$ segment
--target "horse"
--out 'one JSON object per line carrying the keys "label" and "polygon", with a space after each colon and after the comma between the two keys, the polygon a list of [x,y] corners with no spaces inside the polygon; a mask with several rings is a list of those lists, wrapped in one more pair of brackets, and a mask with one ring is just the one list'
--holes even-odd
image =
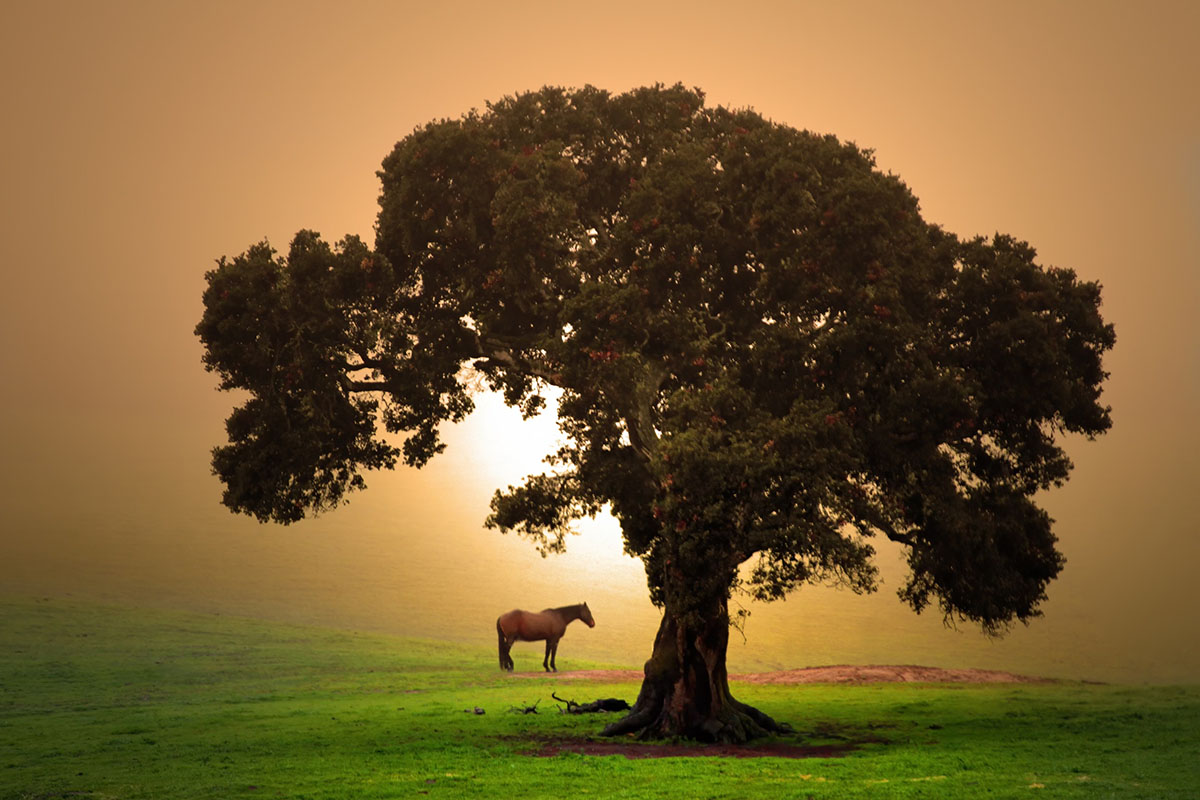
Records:
{"label": "horse", "polygon": [[595,626],[595,622],[586,602],[575,605],[546,609],[540,612],[532,612],[516,609],[501,615],[496,622],[499,644],[499,663],[502,670],[513,671],[514,663],[510,655],[511,646],[515,640],[530,641],[545,640],[546,644],[543,666],[546,672],[556,671],[555,659],[558,643],[562,637],[568,624],[578,619],[584,621],[590,628]]}

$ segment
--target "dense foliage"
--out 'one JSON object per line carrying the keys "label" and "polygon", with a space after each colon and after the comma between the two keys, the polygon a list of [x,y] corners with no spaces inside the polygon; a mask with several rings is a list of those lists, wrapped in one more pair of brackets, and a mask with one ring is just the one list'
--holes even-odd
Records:
{"label": "dense foliage", "polygon": [[[647,88],[616,96],[594,89],[541,91],[504,99],[480,113],[427,125],[401,140],[384,162],[375,250],[351,237],[333,248],[308,231],[298,235],[285,259],[261,244],[210,272],[199,334],[223,387],[249,390],[250,400],[229,419],[230,444],[214,452],[230,508],[286,523],[335,505],[362,482],[361,471],[404,462],[419,467],[439,451],[438,424],[464,418],[479,377],[530,415],[542,409],[548,387],[556,387],[558,420],[568,442],[542,474],[496,495],[488,524],[522,532],[547,552],[561,549],[571,520],[608,506],[620,522],[628,551],[644,559],[652,598],[681,622],[723,615],[729,591],[739,583],[760,598],[778,598],[805,581],[837,580],[859,591],[874,587],[871,538],[883,536],[906,545],[912,575],[901,595],[918,610],[934,602],[946,615],[975,620],[991,631],[1032,616],[1062,564],[1048,516],[1035,503],[1036,492],[1064,481],[1071,466],[1059,443],[1063,432],[1096,435],[1111,425],[1100,397],[1102,358],[1115,336],[1098,312],[1101,290],[1068,270],[1041,267],[1030,246],[1006,236],[962,240],[922,219],[916,199],[898,178],[876,170],[869,151],[768,121],[753,112],[704,107],[703,94],[677,86]],[[377,423],[407,437],[399,451],[377,433]]]}

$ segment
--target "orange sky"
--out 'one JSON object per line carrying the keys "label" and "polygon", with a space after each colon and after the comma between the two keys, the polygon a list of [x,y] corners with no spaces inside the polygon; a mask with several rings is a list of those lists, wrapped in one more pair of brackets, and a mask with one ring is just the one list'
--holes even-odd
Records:
{"label": "orange sky", "polygon": [[[1035,244],[1045,264],[1070,267],[1105,286],[1104,314],[1117,328],[1118,344],[1107,360],[1115,425],[1108,437],[1071,445],[1077,468],[1068,486],[1046,498],[1069,562],[1046,611],[1102,619],[1104,630],[1087,639],[1099,659],[1108,656],[1200,675],[1199,607],[1200,347],[1192,312],[1200,298],[1200,60],[1192,41],[1200,23],[1196,3],[828,3],[450,3],[435,9],[426,3],[77,3],[7,3],[0,35],[3,290],[0,294],[0,488],[0,591],[37,585],[37,569],[82,582],[90,562],[55,560],[63,548],[137,560],[111,532],[161,530],[190,519],[199,540],[175,543],[188,552],[204,548],[204,530],[275,536],[222,512],[207,464],[207,449],[219,442],[230,399],[215,392],[194,336],[205,269],[264,237],[282,248],[299,227],[371,237],[379,162],[397,140],[430,118],[454,116],[507,93],[553,84],[622,90],[658,81],[700,86],[714,104],[749,106],[778,122],[837,135],[875,149],[879,165],[902,176],[920,199],[925,217],[963,235],[1004,231]],[[485,504],[491,487],[471,484],[484,455],[460,456],[431,479],[402,475],[382,481],[347,514],[396,514],[395,498],[426,480]]]}

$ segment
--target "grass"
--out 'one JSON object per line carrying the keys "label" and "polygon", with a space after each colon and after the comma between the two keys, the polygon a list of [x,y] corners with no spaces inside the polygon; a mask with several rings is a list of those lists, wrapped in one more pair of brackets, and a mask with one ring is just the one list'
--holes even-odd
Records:
{"label": "grass", "polygon": [[[610,696],[634,700],[636,683],[601,684],[505,677],[496,669],[492,649],[212,616],[103,607],[69,601],[0,599],[0,798],[476,798],[1027,798],[1197,798],[1200,757],[1200,687],[1135,687],[1074,684],[1002,685],[734,686],[739,697],[796,726],[803,744],[875,740],[839,758],[668,758],[635,760],[566,754],[544,759],[529,754],[544,737],[588,737],[600,730],[602,718],[557,714],[550,692],[584,702]],[[603,666],[575,662],[564,647],[561,666],[571,669]],[[516,714],[509,709],[536,703],[539,714]],[[527,644],[524,662],[533,667],[537,648]]]}

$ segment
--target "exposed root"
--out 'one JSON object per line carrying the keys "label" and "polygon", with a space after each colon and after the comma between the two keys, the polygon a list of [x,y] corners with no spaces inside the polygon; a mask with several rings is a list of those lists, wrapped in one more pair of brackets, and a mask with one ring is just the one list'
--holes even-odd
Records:
{"label": "exposed root", "polygon": [[601,732],[601,736],[616,736],[639,732],[648,728],[656,714],[656,710],[648,707],[635,706],[633,710],[625,717],[606,726]]}
{"label": "exposed root", "polygon": [[632,734],[643,740],[685,738],[707,743],[728,744],[741,744],[771,735],[793,733],[791,726],[776,721],[768,715],[753,707],[732,699],[720,710],[701,719],[694,719],[682,724],[667,712],[667,705],[661,696],[645,703],[642,697],[629,715],[605,727],[601,732],[602,736],[616,736]]}

